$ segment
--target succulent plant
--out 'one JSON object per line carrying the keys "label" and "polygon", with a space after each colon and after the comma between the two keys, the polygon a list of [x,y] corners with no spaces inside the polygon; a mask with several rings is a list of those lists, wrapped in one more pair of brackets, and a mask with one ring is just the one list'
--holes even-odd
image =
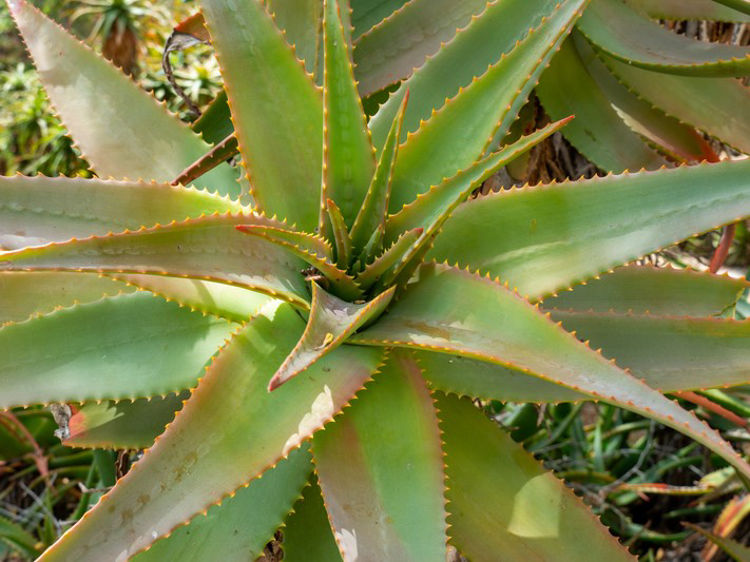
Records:
{"label": "succulent plant", "polygon": [[[673,242],[750,215],[749,159],[508,190],[472,198],[472,193],[495,171],[568,123],[567,117],[506,145],[503,140],[542,72],[588,6],[587,0],[476,2],[352,0],[307,1],[203,0],[203,16],[222,71],[234,137],[247,178],[241,179],[208,142],[227,145],[218,103],[190,130],[122,75],[23,0],[7,0],[50,98],[98,178],[0,178],[0,285],[4,299],[0,320],[0,407],[59,402],[76,403],[66,442],[83,446],[148,448],[129,473],[42,556],[41,560],[245,560],[259,553],[282,524],[285,560],[444,560],[448,543],[472,559],[630,559],[629,555],[577,498],[476,407],[470,398],[540,402],[600,400],[650,417],[699,441],[750,479],[750,466],[715,431],[662,393],[747,382],[748,323],[722,317],[746,287],[744,282],[702,273],[631,266],[583,283]],[[367,120],[362,99],[393,83],[390,96]],[[426,31],[417,43],[406,30]],[[602,346],[605,357],[582,340]]]}

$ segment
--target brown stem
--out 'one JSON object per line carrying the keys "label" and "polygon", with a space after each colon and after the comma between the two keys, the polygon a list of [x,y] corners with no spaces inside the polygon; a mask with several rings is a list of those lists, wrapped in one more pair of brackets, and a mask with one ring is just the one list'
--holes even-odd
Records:
{"label": "brown stem", "polygon": [[736,224],[732,223],[724,228],[720,242],[714,253],[709,266],[709,271],[712,273],[716,273],[724,263],[728,255],[735,236],[736,228]]}

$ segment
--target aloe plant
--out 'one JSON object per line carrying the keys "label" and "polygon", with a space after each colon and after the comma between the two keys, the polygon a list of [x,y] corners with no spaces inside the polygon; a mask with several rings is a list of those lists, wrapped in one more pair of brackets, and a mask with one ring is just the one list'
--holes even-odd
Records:
{"label": "aloe plant", "polygon": [[[589,6],[587,0],[467,2],[443,18],[444,2],[353,0],[351,12],[345,0],[281,2],[203,0],[203,14],[222,72],[236,142],[246,179],[215,154],[231,143],[206,127],[210,112],[194,125],[204,138],[169,114],[122,75],[23,0],[7,1],[53,104],[98,178],[1,177],[0,282],[5,296],[0,319],[0,407],[57,402],[76,403],[67,442],[79,446],[148,448],[139,462],[39,559],[94,560],[246,559],[258,554],[282,524],[285,560],[444,560],[449,542],[471,559],[630,559],[629,555],[580,501],[475,406],[469,398],[542,402],[600,400],[655,419],[697,440],[750,479],[750,466],[717,433],[662,393],[745,383],[748,369],[747,323],[723,317],[747,284],[708,274],[627,267],[586,286],[585,281],[676,241],[750,215],[750,160],[727,161],[469,196],[495,171],[567,124],[568,116],[505,146],[503,140],[545,67]],[[361,98],[389,85],[393,92],[368,121]],[[403,30],[415,21],[429,32],[417,48]],[[403,71],[415,58],[426,61],[410,74]],[[582,340],[602,341],[604,357]],[[665,366],[658,341],[672,351]]]}

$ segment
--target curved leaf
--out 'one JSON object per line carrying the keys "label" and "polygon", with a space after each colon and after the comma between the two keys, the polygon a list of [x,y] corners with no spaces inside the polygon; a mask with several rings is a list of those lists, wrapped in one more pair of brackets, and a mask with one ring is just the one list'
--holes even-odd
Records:
{"label": "curved leaf", "polygon": [[[436,184],[470,166],[491,146],[492,138],[503,138],[552,55],[569,32],[588,0],[567,0],[560,4],[553,14],[527,35],[514,49],[446,103],[411,135],[400,149],[394,170],[390,209],[394,212],[413,200],[430,186]],[[414,104],[407,106],[407,119]]]}
{"label": "curved leaf", "polygon": [[349,336],[366,323],[379,316],[392,299],[395,287],[382,293],[368,303],[356,304],[344,301],[324,291],[317,283],[312,283],[312,301],[310,315],[304,332],[301,338],[270,380],[268,391],[274,390],[312,365],[343,343]]}
{"label": "curved leaf", "polygon": [[628,127],[588,71],[571,41],[567,40],[563,45],[541,77],[536,92],[546,111],[555,120],[574,114],[577,118],[565,128],[564,135],[577,149],[601,168],[618,172],[625,170],[655,169],[667,162],[645,143],[643,139]]}
{"label": "curved leaf", "polygon": [[671,75],[635,67],[603,54],[602,59],[612,72],[636,94],[668,114],[709,134],[718,138],[744,152],[750,152],[750,120],[743,117],[750,109],[750,91],[734,78],[711,78]]}
{"label": "curved leaf", "polygon": [[733,306],[741,295],[750,285],[748,281],[687,269],[681,270],[648,266],[630,266],[624,267],[554,296],[544,299],[542,306],[547,309],[574,310],[578,311],[651,313],[657,315],[692,316],[717,316]]}
{"label": "curved leaf", "polygon": [[626,0],[627,4],[655,19],[684,20],[709,20],[745,23],[750,22],[750,16],[723,6],[712,0]]}
{"label": "curved leaf", "polygon": [[223,75],[244,165],[248,171],[253,199],[260,209],[271,215],[277,214],[303,230],[311,231],[318,225],[320,175],[322,160],[322,144],[316,140],[322,138],[322,104],[321,95],[259,0],[203,0],[202,6]]}
{"label": "curved leaf", "polygon": [[446,527],[444,516],[444,479],[442,453],[435,409],[418,367],[407,352],[396,352],[375,381],[367,387],[344,416],[315,436],[313,444],[314,459],[321,487],[338,546],[345,561],[367,560],[402,561],[445,561]]}
{"label": "curved leaf", "polygon": [[43,176],[30,177],[16,176],[12,177],[0,177],[0,250],[12,250],[28,246],[64,241],[74,237],[100,235],[191,218],[216,212],[239,212],[246,209],[237,202],[196,190],[162,184],[62,177],[51,178]]}
{"label": "curved leaf", "polygon": [[124,559],[138,552],[203,510],[259,476],[306,440],[346,404],[377,368],[383,352],[342,346],[309,370],[304,377],[270,394],[265,390],[271,375],[295,343],[302,331],[302,322],[290,305],[274,303],[246,325],[217,356],[187,403],[175,420],[144,456],[99,503],[41,557],[40,561],[67,560],[91,561]]}
{"label": "curved leaf", "polygon": [[144,292],[102,299],[0,328],[0,380],[3,390],[0,404],[1,408],[36,403],[114,399],[129,399],[164,394],[194,386],[203,366],[232,331],[233,325],[222,319],[204,316]]}
{"label": "curved leaf", "polygon": [[577,28],[597,47],[627,64],[668,73],[695,76],[721,76],[730,77],[750,74],[750,48],[702,41],[675,34],[658,24],[640,16],[637,12],[618,0],[594,0],[577,23]]}
{"label": "curved leaf", "polygon": [[[47,94],[79,147],[100,177],[143,179],[169,182],[185,168],[209,150],[210,146],[129,79],[118,69],[78,41],[24,0],[9,0],[8,5],[27,45]],[[227,165],[222,165],[199,179],[195,185],[226,195],[238,196],[239,190],[235,172]]]}
{"label": "curved leaf", "polygon": [[349,341],[363,344],[421,348],[474,358],[521,370],[530,375],[559,384],[590,396],[649,417],[686,434],[723,457],[743,474],[750,475],[750,466],[715,432],[693,415],[597,354],[541,314],[527,302],[494,281],[452,268],[426,265],[420,272],[419,281],[410,285],[403,295],[375,325],[352,337]]}
{"label": "curved leaf", "polygon": [[[159,227],[103,237],[97,237],[0,254],[0,270],[61,270],[118,273],[142,273],[192,278],[219,282],[260,291],[274,297],[290,301],[303,308],[307,308],[307,289],[301,273],[304,263],[270,242],[238,232],[236,226],[250,223],[268,226],[279,226],[276,222],[260,215],[215,215]],[[172,297],[165,289],[165,296]]]}
{"label": "curved leaf", "polygon": [[500,275],[523,294],[537,299],[645,254],[690,236],[742,218],[750,213],[750,159],[615,176],[498,192],[466,202],[455,211],[436,238],[428,258],[456,261],[495,276]]}
{"label": "curved leaf", "polygon": [[439,395],[437,401],[446,455],[448,511],[452,542],[474,562],[494,562],[500,553],[507,560],[553,560],[561,562],[576,562],[582,560],[634,561],[634,559],[576,496],[495,424],[486,419],[469,400]]}
{"label": "curved leaf", "polygon": [[210,507],[207,512],[192,519],[188,525],[175,529],[169,536],[154,543],[148,550],[133,557],[133,562],[161,562],[175,560],[183,562],[202,562],[208,560],[221,560],[225,562],[245,562],[259,555],[290,508],[312,469],[311,460],[307,447],[290,452],[289,457],[264,472],[262,476],[245,487],[238,489],[234,495],[223,500],[221,504]]}
{"label": "curved leaf", "polygon": [[421,66],[427,57],[439,51],[442,44],[449,41],[455,34],[457,30],[466,26],[473,16],[480,14],[487,6],[487,0],[465,0],[459,3],[452,0],[412,0],[358,37],[355,43],[353,53],[360,94],[364,96],[374,93],[399,80],[409,77],[413,70]]}

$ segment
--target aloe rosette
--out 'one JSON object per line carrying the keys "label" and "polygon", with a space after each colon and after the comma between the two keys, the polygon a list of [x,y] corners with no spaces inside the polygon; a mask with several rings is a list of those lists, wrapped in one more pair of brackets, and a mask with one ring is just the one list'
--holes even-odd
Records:
{"label": "aloe rosette", "polygon": [[[222,70],[226,95],[190,129],[24,0],[7,0],[51,100],[98,178],[0,178],[0,286],[5,297],[0,312],[0,407],[64,402],[77,404],[66,442],[78,446],[146,448],[143,458],[85,516],[42,555],[41,560],[245,560],[259,553],[282,525],[285,560],[444,560],[448,543],[472,559],[631,559],[628,553],[575,496],[475,407],[470,398],[543,402],[601,400],[653,418],[699,441],[750,479],[750,467],[715,431],[662,393],[746,383],[750,362],[747,323],[723,316],[746,288],[746,282],[698,272],[619,266],[671,243],[750,215],[749,159],[508,190],[470,198],[487,177],[568,123],[568,116],[507,145],[502,141],[546,66],[592,8],[586,0],[463,3],[440,19],[449,2],[351,0],[280,2],[203,0],[202,17]],[[368,120],[362,99],[394,82],[390,94]],[[223,159],[234,144],[242,157],[243,179]],[[409,25],[426,30],[422,42],[409,39]],[[210,117],[229,108],[231,124]]]}

